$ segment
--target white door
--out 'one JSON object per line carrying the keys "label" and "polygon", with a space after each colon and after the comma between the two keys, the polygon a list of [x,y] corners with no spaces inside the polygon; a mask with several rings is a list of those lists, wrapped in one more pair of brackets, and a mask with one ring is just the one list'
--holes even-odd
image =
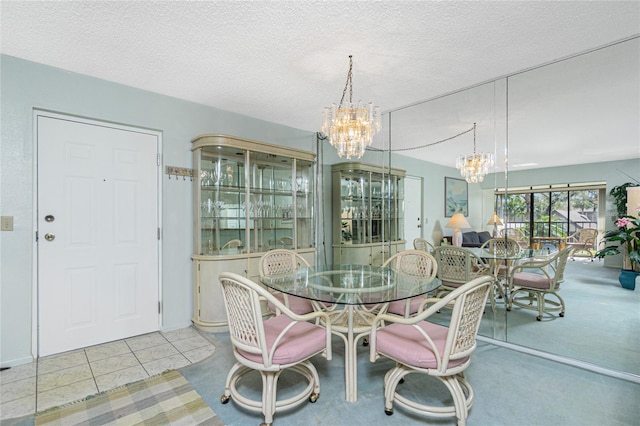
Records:
{"label": "white door", "polygon": [[37,161],[38,293],[39,357],[159,330],[158,225],[158,153],[159,135],[112,127],[104,124],[37,115]]}
{"label": "white door", "polygon": [[405,205],[404,235],[407,242],[406,249],[413,248],[413,239],[422,237],[422,177],[406,176],[404,181],[405,189],[405,197],[404,201]]}

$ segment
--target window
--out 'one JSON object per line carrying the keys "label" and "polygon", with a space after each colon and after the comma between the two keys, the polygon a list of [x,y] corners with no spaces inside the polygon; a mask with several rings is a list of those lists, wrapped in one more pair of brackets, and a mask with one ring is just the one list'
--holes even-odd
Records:
{"label": "window", "polygon": [[567,237],[580,229],[589,228],[597,228],[599,197],[605,197],[605,184],[589,185],[585,188],[576,187],[572,188],[565,184],[565,188],[551,187],[547,189],[539,189],[531,188],[516,190],[512,190],[506,195],[497,191],[496,196],[496,206],[506,220],[506,227],[520,229],[525,237]]}

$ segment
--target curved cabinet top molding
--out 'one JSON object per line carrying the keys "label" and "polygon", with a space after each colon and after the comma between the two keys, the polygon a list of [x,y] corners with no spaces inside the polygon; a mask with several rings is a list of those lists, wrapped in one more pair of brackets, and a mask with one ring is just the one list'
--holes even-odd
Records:
{"label": "curved cabinet top molding", "polygon": [[373,165],[364,163],[356,162],[343,162],[332,165],[332,171],[347,172],[352,172],[363,171],[381,174],[390,174],[394,176],[402,177],[406,177],[406,171],[402,169],[392,168],[384,168],[379,165]]}
{"label": "curved cabinet top molding", "polygon": [[279,145],[275,145],[263,142],[232,136],[221,134],[204,134],[196,137],[191,140],[192,146],[192,151],[202,148],[205,152],[209,151],[213,152],[218,147],[235,147],[250,151],[283,156],[309,161],[315,162],[316,155],[311,152]]}

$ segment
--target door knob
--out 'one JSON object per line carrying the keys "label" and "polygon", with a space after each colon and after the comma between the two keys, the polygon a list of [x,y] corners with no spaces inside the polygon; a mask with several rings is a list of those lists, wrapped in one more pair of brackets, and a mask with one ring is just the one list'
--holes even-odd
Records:
{"label": "door knob", "polygon": [[46,233],[44,237],[46,241],[53,241],[55,238],[55,234],[51,233]]}
{"label": "door knob", "polygon": [[44,218],[45,221],[48,222],[53,222],[55,219],[56,218],[52,215],[46,215]]}

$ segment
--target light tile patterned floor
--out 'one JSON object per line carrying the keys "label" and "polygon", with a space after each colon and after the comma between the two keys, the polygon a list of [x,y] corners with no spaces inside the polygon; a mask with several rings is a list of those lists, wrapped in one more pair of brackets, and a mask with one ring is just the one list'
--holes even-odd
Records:
{"label": "light tile patterned floor", "polygon": [[161,373],[165,370],[179,368],[202,360],[213,354],[215,348],[210,341],[192,327],[164,333],[157,332],[42,358],[35,362],[11,368],[0,372],[0,419],[15,418],[33,414],[42,410],[81,399],[87,396],[111,389]]}

